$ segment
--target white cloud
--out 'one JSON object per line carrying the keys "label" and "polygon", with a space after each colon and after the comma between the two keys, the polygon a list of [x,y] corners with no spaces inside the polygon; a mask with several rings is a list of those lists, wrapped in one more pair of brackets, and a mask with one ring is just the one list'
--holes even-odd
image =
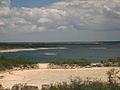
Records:
{"label": "white cloud", "polygon": [[10,5],[10,0],[0,0],[0,7],[9,7]]}
{"label": "white cloud", "polygon": [[5,23],[1,21],[0,22],[0,27],[5,25]]}
{"label": "white cloud", "polygon": [[[23,7],[19,8],[9,8],[10,0],[1,0],[0,3],[0,21],[2,21],[5,25],[4,24],[3,26],[1,22],[0,25],[7,32],[15,31],[18,32],[42,32],[46,31],[67,30],[97,30],[111,30],[111,24],[113,30],[120,30],[120,25],[119,27],[120,21],[120,4],[119,0],[100,0],[102,1],[94,0],[85,0],[87,1],[79,0],[62,0],[51,5],[51,6],[39,8],[27,8]],[[110,25],[110,29],[109,27]]]}
{"label": "white cloud", "polygon": [[10,8],[6,7],[0,7],[0,16],[2,16],[10,14]]}
{"label": "white cloud", "polygon": [[41,18],[37,21],[40,23],[50,22],[51,20],[47,18]]}
{"label": "white cloud", "polygon": [[66,26],[60,26],[56,29],[61,30],[68,31],[68,27]]}
{"label": "white cloud", "polygon": [[38,31],[37,29],[38,32],[42,32],[46,31],[45,27],[38,27]]}

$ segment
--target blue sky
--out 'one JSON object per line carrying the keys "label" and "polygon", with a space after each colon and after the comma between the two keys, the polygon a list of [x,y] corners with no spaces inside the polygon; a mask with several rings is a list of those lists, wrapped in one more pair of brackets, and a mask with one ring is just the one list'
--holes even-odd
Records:
{"label": "blue sky", "polygon": [[43,7],[51,4],[56,1],[58,0],[12,0],[11,2],[11,6],[14,7],[21,7],[34,8],[39,7],[37,8],[42,7]]}
{"label": "blue sky", "polygon": [[115,41],[119,40],[120,42],[120,0],[84,0],[34,0],[0,0],[0,42],[23,42],[21,41],[30,42],[55,42],[80,41]]}

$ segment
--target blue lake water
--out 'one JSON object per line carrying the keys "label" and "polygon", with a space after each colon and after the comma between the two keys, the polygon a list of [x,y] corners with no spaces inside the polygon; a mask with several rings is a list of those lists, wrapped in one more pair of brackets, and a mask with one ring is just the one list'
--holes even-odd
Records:
{"label": "blue lake water", "polygon": [[[120,45],[98,45],[100,46],[91,45],[85,46],[87,45],[83,46],[85,45],[75,45],[71,46],[64,46],[64,47],[62,50],[61,48],[49,49],[50,48],[43,50],[27,51],[14,52],[4,53],[0,53],[0,55],[3,55],[9,57],[24,57],[32,60],[41,62],[49,60],[56,60],[67,59],[82,58],[90,59],[93,62],[95,62],[108,59],[111,58],[120,57]],[[44,55],[44,53],[56,53],[56,55]]]}

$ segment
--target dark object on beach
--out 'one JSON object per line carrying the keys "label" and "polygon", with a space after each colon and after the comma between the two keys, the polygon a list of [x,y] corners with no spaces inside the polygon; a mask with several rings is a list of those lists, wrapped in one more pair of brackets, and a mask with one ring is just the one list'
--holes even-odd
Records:
{"label": "dark object on beach", "polygon": [[46,84],[43,84],[42,86],[42,90],[45,90],[50,88],[50,85]]}
{"label": "dark object on beach", "polygon": [[11,90],[9,89],[5,89],[0,83],[0,90]]}
{"label": "dark object on beach", "polygon": [[21,84],[17,84],[13,86],[11,90],[39,90],[37,86],[25,85]]}

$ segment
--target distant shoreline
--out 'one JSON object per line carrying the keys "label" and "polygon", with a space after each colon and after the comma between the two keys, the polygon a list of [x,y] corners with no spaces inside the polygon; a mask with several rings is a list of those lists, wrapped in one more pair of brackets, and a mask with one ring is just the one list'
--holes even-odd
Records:
{"label": "distant shoreline", "polygon": [[5,52],[13,52],[26,51],[31,51],[38,50],[34,48],[30,48],[26,49],[28,48],[24,48],[22,49],[6,49],[0,50],[0,52],[4,53]]}
{"label": "distant shoreline", "polygon": [[2,53],[9,52],[13,52],[26,51],[30,51],[41,50],[54,49],[68,49],[64,47],[59,47],[51,48],[53,47],[48,48],[44,48],[40,47],[42,48],[20,48],[8,49],[0,49],[1,54]]}

